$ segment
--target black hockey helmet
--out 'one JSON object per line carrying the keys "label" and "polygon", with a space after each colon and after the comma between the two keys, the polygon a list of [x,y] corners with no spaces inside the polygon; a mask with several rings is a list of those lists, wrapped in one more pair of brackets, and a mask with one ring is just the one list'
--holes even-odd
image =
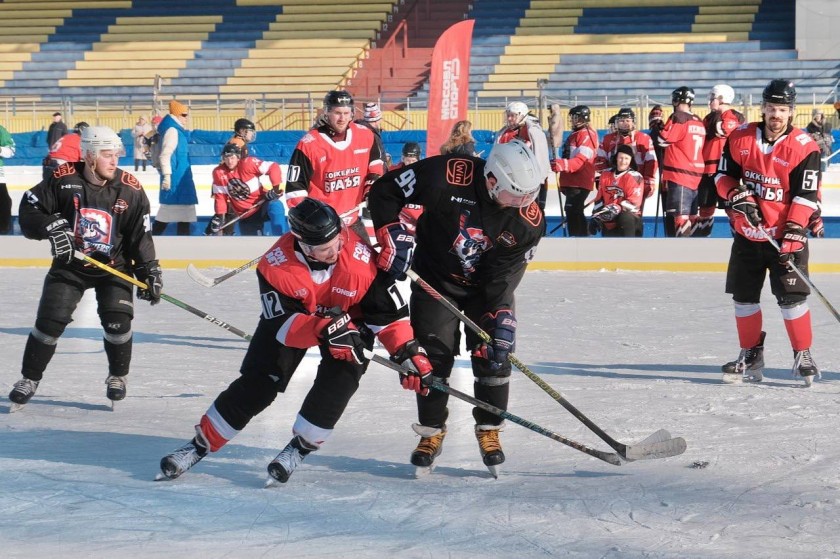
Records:
{"label": "black hockey helmet", "polygon": [[325,96],[323,102],[323,107],[324,111],[328,111],[336,107],[347,107],[354,108],[354,101],[351,95],[346,91],[331,90]]}
{"label": "black hockey helmet", "polygon": [[342,222],[339,216],[333,208],[327,204],[311,197],[306,197],[296,206],[290,209],[288,216],[291,232],[300,242],[310,246],[317,246],[322,245],[330,241],[340,233],[342,226]]}
{"label": "black hockey helmet", "polygon": [[81,135],[82,131],[90,126],[87,122],[81,121],[75,125],[74,131],[79,134]]}
{"label": "black hockey helmet", "polygon": [[796,90],[793,82],[785,79],[772,79],[764,89],[762,95],[762,101],[769,103],[793,106],[796,100]]}
{"label": "black hockey helmet", "polygon": [[234,132],[240,132],[241,130],[245,130],[256,131],[255,124],[251,120],[244,118],[240,118],[235,121],[234,126]]}
{"label": "black hockey helmet", "polygon": [[695,93],[693,89],[689,87],[685,86],[681,86],[673,91],[671,97],[672,105],[676,106],[677,105],[683,103],[690,105],[692,104],[695,98]]}
{"label": "black hockey helmet", "polygon": [[633,109],[629,107],[622,107],[616,115],[615,115],[617,119],[628,118],[635,122],[636,118]]}
{"label": "black hockey helmet", "polygon": [[415,142],[408,142],[403,145],[402,151],[402,156],[407,157],[415,157],[419,159],[421,155],[421,148],[419,144]]}
{"label": "black hockey helmet", "polygon": [[242,147],[235,143],[228,143],[223,146],[221,154],[223,158],[229,155],[234,155],[242,159]]}
{"label": "black hockey helmet", "polygon": [[591,117],[591,111],[589,107],[585,105],[580,105],[572,107],[569,111],[569,116],[581,120],[585,122],[589,122]]}

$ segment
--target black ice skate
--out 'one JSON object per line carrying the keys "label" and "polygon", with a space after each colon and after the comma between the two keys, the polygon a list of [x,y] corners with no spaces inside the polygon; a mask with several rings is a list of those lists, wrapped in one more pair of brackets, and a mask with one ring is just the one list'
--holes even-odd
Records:
{"label": "black ice skate", "polygon": [[12,403],[9,410],[9,413],[13,413],[25,406],[35,393],[39,384],[39,381],[35,381],[27,378],[23,378],[14,383],[12,390],[9,395],[9,399]]}
{"label": "black ice skate", "polygon": [[434,459],[442,453],[442,442],[446,435],[446,424],[441,428],[429,427],[418,424],[413,424],[412,428],[421,438],[416,448],[411,455],[410,461],[416,468],[415,476],[419,477],[430,473],[434,468]]}
{"label": "black ice skate", "polygon": [[810,349],[794,352],[794,362],[792,370],[794,376],[798,376],[802,377],[806,387],[810,387],[816,378],[820,378],[821,374],[810,353]]}
{"label": "black ice skate", "polygon": [[165,479],[175,479],[184,473],[206,456],[208,451],[209,445],[206,441],[198,426],[196,426],[196,437],[170,454],[162,458],[160,464],[161,473],[158,474],[155,479],[157,481]]}
{"label": "black ice skate", "polygon": [[309,445],[297,434],[276,457],[269,464],[267,468],[270,477],[266,483],[266,487],[272,486],[275,482],[286,483],[292,474],[302,462],[308,454],[318,449]]}
{"label": "black ice skate", "polygon": [[475,433],[479,446],[483,461],[494,478],[498,478],[498,466],[506,460],[499,439],[499,432],[502,426],[492,425],[475,425]]}
{"label": "black ice skate", "polygon": [[126,396],[127,392],[126,387],[126,380],[125,376],[119,376],[109,375],[105,381],[107,386],[106,394],[107,398],[112,402],[112,411],[114,407],[114,402],[123,400]]}
{"label": "black ice skate", "polygon": [[763,380],[763,372],[764,362],[763,358],[764,342],[767,333],[762,331],[758,344],[752,348],[742,349],[737,360],[724,364],[721,368],[723,375],[721,380],[725,383],[760,382]]}

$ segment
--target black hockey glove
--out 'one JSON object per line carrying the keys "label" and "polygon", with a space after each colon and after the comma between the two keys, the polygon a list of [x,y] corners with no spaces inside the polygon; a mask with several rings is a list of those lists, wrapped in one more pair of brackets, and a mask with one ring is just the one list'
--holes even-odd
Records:
{"label": "black hockey glove", "polygon": [[264,199],[269,202],[279,199],[283,194],[283,190],[278,186],[273,186],[272,189],[268,190],[264,193]]}
{"label": "black hockey glove", "polygon": [[244,182],[237,178],[231,178],[228,183],[227,190],[230,197],[235,200],[240,201],[244,201],[248,199],[251,194],[250,187]]}
{"label": "black hockey glove", "polygon": [[423,396],[428,395],[430,386],[432,381],[432,366],[429,360],[425,349],[420,346],[418,340],[409,340],[395,355],[391,356],[391,360],[410,370],[408,374],[400,372],[399,377],[400,383],[403,388],[407,390],[412,390]]}
{"label": "black hockey glove", "polygon": [[499,368],[506,363],[510,352],[514,350],[517,322],[512,312],[508,309],[503,309],[493,313],[487,313],[483,315],[480,322],[482,327],[493,338],[491,345],[481,344],[474,354],[490,361],[493,368]]}
{"label": "black hockey glove", "polygon": [[161,298],[163,285],[162,280],[162,270],[157,260],[150,261],[136,266],[134,272],[138,280],[146,283],[147,288],[137,288],[137,298],[143,300],[150,301],[151,305],[155,305],[159,303]]}
{"label": "black hockey glove", "polygon": [[45,226],[47,237],[51,245],[51,252],[55,259],[60,262],[66,264],[70,264],[73,260],[75,248],[75,241],[73,233],[67,220],[58,214],[53,214],[53,220]]}
{"label": "black hockey glove", "polygon": [[208,224],[204,234],[208,236],[218,234],[222,230],[224,222],[224,214],[215,214]]}
{"label": "black hockey glove", "polygon": [[406,229],[405,225],[399,222],[395,222],[384,226],[376,231],[376,237],[382,249],[377,259],[377,266],[398,280],[406,279],[406,273],[410,267],[416,243],[414,235]]}
{"label": "black hockey glove", "polygon": [[365,345],[360,333],[353,324],[349,314],[345,313],[332,319],[322,330],[320,336],[323,342],[327,343],[329,352],[334,359],[363,364],[365,360],[364,353]]}
{"label": "black hockey glove", "polygon": [[762,215],[760,210],[754,197],[754,192],[742,185],[738,185],[730,190],[728,194],[728,199],[732,210],[743,215],[752,227],[758,227],[762,221]]}
{"label": "black hockey glove", "polygon": [[783,266],[796,265],[800,255],[807,245],[807,237],[805,229],[793,222],[788,222],[785,227],[779,252],[779,261]]}

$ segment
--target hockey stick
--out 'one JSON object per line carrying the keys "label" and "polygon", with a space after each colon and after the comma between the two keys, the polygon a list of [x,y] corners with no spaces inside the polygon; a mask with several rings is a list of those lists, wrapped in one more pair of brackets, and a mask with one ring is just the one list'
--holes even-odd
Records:
{"label": "hockey stick", "polygon": [[[434,377],[430,386],[435,389],[448,394],[533,431],[571,447],[579,451],[609,463],[617,466],[621,465],[622,461],[618,454],[606,452],[591,448],[585,445],[564,437],[529,421],[490,404],[472,397],[451,387]],[[379,364],[398,372],[405,374],[411,373],[407,369],[375,353],[366,352],[366,357]]]}
{"label": "hockey stick", "polygon": [[[840,314],[830,302],[813,283],[792,261],[788,261],[787,264],[789,268],[796,273],[817,296],[824,304],[836,319],[840,322]],[[780,247],[776,240],[771,236],[767,232],[762,225],[758,225],[758,229],[773,247],[779,252],[781,252]]]}
{"label": "hockey stick", "polygon": [[[686,448],[686,443],[682,437],[672,438],[656,443],[652,447],[643,441],[638,445],[632,446],[626,445],[617,441],[605,432],[575,407],[561,394],[552,388],[533,372],[511,352],[508,360],[544,391],[621,455],[621,457],[630,460],[667,457],[682,454]],[[453,304],[410,268],[406,273],[410,279],[416,283],[429,295],[440,302],[462,322],[473,331],[486,343],[492,343],[492,338],[473,321],[466,316]]]}
{"label": "hockey stick", "polygon": [[[227,272],[215,278],[210,277],[200,272],[191,262],[187,266],[187,273],[191,279],[202,286],[210,288],[250,268],[259,263],[263,255],[261,255],[233,270]],[[362,204],[340,215],[341,218],[349,216],[358,211]]]}
{"label": "hockey stick", "polygon": [[[161,299],[173,304],[205,320],[230,332],[246,340],[250,340],[251,336],[239,329],[217,318],[175,298],[161,292]],[[148,285],[124,273],[94,259],[78,251],[74,251],[74,258],[85,261],[142,289],[147,289]]]}
{"label": "hockey stick", "polygon": [[[660,204],[662,196],[660,191],[656,191],[656,207],[655,211],[654,224],[653,237],[656,238],[658,230],[658,221],[660,210]],[[663,219],[664,222],[664,216]],[[660,187],[661,189],[661,184]]]}
{"label": "hockey stick", "polygon": [[226,228],[234,224],[240,220],[251,216],[266,202],[266,198],[262,198],[259,200],[241,214],[228,221],[223,223],[219,226],[219,230],[216,234],[218,235],[220,233]]}

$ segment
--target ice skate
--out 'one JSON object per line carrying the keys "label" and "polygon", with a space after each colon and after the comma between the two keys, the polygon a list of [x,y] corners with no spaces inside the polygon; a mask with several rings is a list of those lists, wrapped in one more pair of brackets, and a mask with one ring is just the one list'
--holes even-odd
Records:
{"label": "ice skate", "polygon": [[794,352],[794,362],[792,372],[794,376],[800,376],[803,380],[806,387],[810,387],[815,379],[820,378],[821,374],[810,353],[810,349]]}
{"label": "ice skate", "polygon": [[25,406],[35,393],[39,384],[39,381],[35,381],[24,377],[16,382],[15,383],[12,390],[9,395],[9,400],[12,402],[8,413],[13,413],[19,410]]}
{"label": "ice skate", "polygon": [[109,375],[105,381],[107,386],[106,395],[111,402],[112,410],[114,409],[114,402],[123,400],[126,396],[127,392],[126,387],[126,380],[125,376],[119,376]]}
{"label": "ice skate", "polygon": [[412,465],[416,466],[415,477],[422,477],[429,474],[434,468],[434,460],[442,451],[442,442],[446,435],[446,424],[441,428],[429,427],[418,424],[413,424],[412,428],[421,438],[410,459]]}
{"label": "ice skate", "polygon": [[197,436],[187,443],[170,454],[162,458],[160,464],[161,471],[155,478],[156,481],[167,479],[172,480],[177,478],[199,462],[207,454],[207,450],[209,446],[204,439],[203,435],[196,425]]}
{"label": "ice skate", "polygon": [[729,384],[747,382],[753,382],[755,383],[763,381],[763,371],[764,363],[763,356],[764,342],[766,334],[762,330],[759,343],[752,348],[742,349],[737,360],[724,364],[721,368],[723,374],[722,381]]}
{"label": "ice skate", "polygon": [[286,483],[292,474],[302,462],[308,454],[317,449],[308,444],[297,434],[276,457],[269,464],[267,469],[270,476],[266,483],[266,487],[273,486],[275,482]]}
{"label": "ice skate", "polygon": [[483,462],[495,479],[498,478],[498,466],[505,461],[505,456],[500,443],[499,438],[500,425],[475,425],[475,433],[479,446]]}

